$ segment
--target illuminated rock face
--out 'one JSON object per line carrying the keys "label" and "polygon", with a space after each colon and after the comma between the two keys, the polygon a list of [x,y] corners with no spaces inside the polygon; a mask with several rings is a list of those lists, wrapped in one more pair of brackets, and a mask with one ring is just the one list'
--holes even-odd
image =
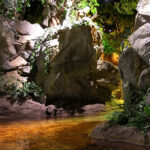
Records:
{"label": "illuminated rock face", "polygon": [[150,0],[140,0],[137,6],[137,10],[138,12],[136,16],[135,25],[135,31],[137,29],[146,23],[150,23]]}
{"label": "illuminated rock face", "polygon": [[137,6],[137,10],[139,14],[140,12],[140,14],[150,16],[150,0],[139,0],[139,2]]}
{"label": "illuminated rock face", "polygon": [[123,81],[124,97],[127,102],[130,99],[135,100],[131,98],[134,97],[138,96],[140,92],[147,94],[145,93],[150,90],[148,90],[150,83],[150,34],[150,0],[140,0],[138,5],[137,7],[138,13],[136,17],[135,24],[135,30],[129,38],[129,39],[131,46],[125,50],[125,51],[120,57],[119,63],[119,67],[121,75]]}

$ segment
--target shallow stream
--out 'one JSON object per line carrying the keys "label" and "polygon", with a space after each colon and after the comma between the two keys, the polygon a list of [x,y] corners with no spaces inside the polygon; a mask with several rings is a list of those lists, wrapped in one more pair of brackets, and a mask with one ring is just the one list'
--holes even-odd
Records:
{"label": "shallow stream", "polygon": [[127,144],[117,143],[105,143],[105,147],[103,144],[98,147],[88,138],[89,133],[91,132],[94,127],[100,123],[104,123],[105,119],[104,115],[107,114],[104,112],[99,114],[88,117],[79,117],[75,118],[75,117],[64,119],[43,120],[37,121],[21,121],[0,123],[0,150],[149,150],[149,148],[141,147]]}

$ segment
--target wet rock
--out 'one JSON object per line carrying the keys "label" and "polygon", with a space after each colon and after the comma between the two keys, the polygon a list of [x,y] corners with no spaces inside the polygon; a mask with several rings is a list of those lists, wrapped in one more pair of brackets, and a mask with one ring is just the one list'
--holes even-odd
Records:
{"label": "wet rock", "polygon": [[[21,105],[20,105],[16,103],[12,105],[9,101],[7,96],[3,97],[0,97],[0,121],[7,121],[26,120],[31,120],[44,119],[59,118],[63,118],[70,117],[71,115],[68,111],[62,108],[57,108],[53,105],[50,105],[46,107],[44,104],[41,104],[30,99],[28,99]],[[92,115],[103,111],[104,109],[104,105],[98,104],[94,104],[96,105],[89,105],[84,107],[85,111],[82,113],[75,112],[74,116]]]}
{"label": "wet rock", "polygon": [[49,115],[51,115],[56,116],[57,114],[56,115],[57,110],[55,106],[53,105],[49,105],[46,110],[46,114]]}
{"label": "wet rock", "polygon": [[148,132],[147,138],[144,137],[138,129],[134,127],[118,126],[111,127],[105,130],[103,129],[104,125],[98,125],[92,132],[90,136],[94,141],[96,141],[97,145],[98,143],[102,143],[100,142],[102,141],[119,142],[133,144],[145,146],[150,146],[150,132]]}
{"label": "wet rock", "polygon": [[11,121],[20,120],[27,120],[34,119],[34,120],[38,119],[42,119],[46,118],[46,113],[45,115],[46,107],[42,104],[38,103],[31,100],[27,100],[26,102],[21,105],[21,106],[16,103],[12,105],[10,103],[7,99],[6,97],[2,97],[4,98],[0,98],[1,103],[0,104],[0,121],[8,121],[13,120]]}
{"label": "wet rock", "polygon": [[104,111],[105,105],[103,104],[94,104],[92,105],[87,105],[81,108],[83,110],[82,114],[83,114],[86,115],[84,114],[88,115],[93,114]]}

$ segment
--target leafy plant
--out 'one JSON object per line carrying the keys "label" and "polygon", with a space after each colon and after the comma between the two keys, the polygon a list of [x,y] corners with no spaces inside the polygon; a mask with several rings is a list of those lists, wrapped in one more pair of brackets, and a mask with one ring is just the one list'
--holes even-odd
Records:
{"label": "leafy plant", "polygon": [[120,0],[120,2],[115,2],[114,8],[121,14],[133,15],[136,9],[136,8],[138,1],[139,0]]}
{"label": "leafy plant", "polygon": [[[53,39],[52,38],[51,34],[52,35],[51,29],[46,37],[44,36],[48,33],[47,32],[42,36],[38,39],[37,39],[34,50],[30,58],[31,66],[31,72],[33,72],[36,64],[35,65],[36,61],[36,57],[40,55],[41,53],[44,54],[44,61],[45,59],[44,68],[44,72],[46,75],[49,71],[50,59],[51,51],[49,50],[51,50],[48,45],[43,45],[47,42],[46,41]],[[44,46],[44,50],[43,48],[42,46]]]}
{"label": "leafy plant", "polygon": [[[36,1],[34,0],[1,0],[0,11],[2,14],[12,19],[15,19],[15,14],[17,13],[21,15],[24,15],[26,10],[26,8],[30,7],[31,5],[31,1]],[[45,0],[39,0],[43,6],[44,2],[45,4]]]}
{"label": "leafy plant", "polygon": [[[145,98],[146,97],[142,96],[142,100],[140,102],[139,100],[129,107],[129,104],[125,104],[123,109],[124,109],[123,111],[119,111],[113,112],[113,113],[109,119],[110,119],[106,124],[104,128],[105,129],[106,129],[112,126],[121,125],[132,126],[136,127],[144,133],[144,136],[150,129],[150,106],[146,105],[145,102]],[[127,107],[129,108],[126,108]]]}
{"label": "leafy plant", "polygon": [[97,0],[84,0],[80,1],[77,1],[78,3],[77,7],[80,9],[83,8],[88,7],[86,6],[90,7],[90,10],[92,14],[96,14],[97,12],[97,7],[99,6],[99,2],[98,4]]}
{"label": "leafy plant", "polygon": [[38,85],[33,82],[21,82],[18,80],[17,80],[13,77],[5,78],[7,77],[1,77],[0,80],[1,81],[0,84],[0,91],[1,95],[5,95],[7,94],[11,96],[10,102],[13,104],[13,103],[18,102],[16,103],[21,104],[26,101],[27,98],[31,98],[36,101],[41,102],[41,103],[44,102],[44,96],[42,88]]}

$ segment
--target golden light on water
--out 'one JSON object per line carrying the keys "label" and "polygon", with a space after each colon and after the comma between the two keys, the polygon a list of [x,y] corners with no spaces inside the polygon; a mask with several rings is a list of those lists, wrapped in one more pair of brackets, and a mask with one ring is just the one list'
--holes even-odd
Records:
{"label": "golden light on water", "polygon": [[24,121],[20,122],[4,123],[0,125],[0,150],[74,150],[83,148],[90,144],[90,140],[88,139],[88,135],[93,128],[101,121],[105,121],[103,117],[99,115],[94,115],[96,116],[87,117],[83,117],[57,120],[37,121]]}

